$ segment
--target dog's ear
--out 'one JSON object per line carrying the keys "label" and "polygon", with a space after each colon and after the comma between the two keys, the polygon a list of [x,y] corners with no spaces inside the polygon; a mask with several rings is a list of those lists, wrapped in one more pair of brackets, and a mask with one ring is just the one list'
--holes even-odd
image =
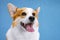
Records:
{"label": "dog's ear", "polygon": [[40,12],[40,8],[39,6],[36,10],[37,14],[38,13]]}
{"label": "dog's ear", "polygon": [[8,3],[8,9],[11,16],[12,18],[14,14],[15,14],[16,10],[17,7],[10,3]]}

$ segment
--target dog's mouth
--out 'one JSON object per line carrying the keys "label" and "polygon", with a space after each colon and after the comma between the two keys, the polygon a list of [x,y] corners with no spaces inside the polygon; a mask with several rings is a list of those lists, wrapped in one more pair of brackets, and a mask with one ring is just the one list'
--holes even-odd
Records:
{"label": "dog's mouth", "polygon": [[34,30],[32,26],[33,26],[33,23],[29,23],[25,24],[26,23],[21,22],[21,26],[22,26],[29,32],[34,32]]}

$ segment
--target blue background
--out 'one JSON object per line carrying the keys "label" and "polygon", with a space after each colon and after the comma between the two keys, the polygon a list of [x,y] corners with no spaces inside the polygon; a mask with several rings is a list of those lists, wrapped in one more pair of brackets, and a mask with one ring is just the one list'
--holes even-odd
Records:
{"label": "blue background", "polygon": [[41,36],[40,39],[41,40],[60,40],[60,0],[0,0],[0,40],[5,40],[6,39],[5,35],[10,26],[12,22],[12,20],[10,16],[7,8],[7,4],[10,3],[11,3],[17,6],[18,7],[30,7],[35,9],[40,6],[41,8],[39,15],[39,23],[40,23],[39,27],[39,31],[41,35],[39,36]]}

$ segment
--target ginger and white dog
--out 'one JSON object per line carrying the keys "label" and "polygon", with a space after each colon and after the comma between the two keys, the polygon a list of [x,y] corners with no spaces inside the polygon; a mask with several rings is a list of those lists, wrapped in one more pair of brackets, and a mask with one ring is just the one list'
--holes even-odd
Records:
{"label": "ginger and white dog", "polygon": [[39,28],[38,25],[39,27],[38,23],[39,25],[38,20],[38,14],[40,10],[40,7],[39,7],[35,10],[31,8],[23,7],[25,8],[18,8],[12,4],[10,3],[8,3],[8,9],[11,16],[13,20],[12,24],[8,31],[7,30],[6,36],[7,40],[39,40],[39,34],[38,29]]}

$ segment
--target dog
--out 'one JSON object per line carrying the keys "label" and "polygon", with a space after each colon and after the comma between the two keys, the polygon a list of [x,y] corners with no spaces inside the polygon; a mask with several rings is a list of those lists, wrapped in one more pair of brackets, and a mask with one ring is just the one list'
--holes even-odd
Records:
{"label": "dog", "polygon": [[39,37],[40,34],[38,30],[39,26],[38,19],[38,14],[40,10],[40,7],[39,7],[36,9],[35,10],[31,8],[26,7],[20,8],[17,7],[11,3],[8,3],[8,9],[12,19],[13,19],[11,27],[9,29],[6,34],[6,39],[9,40],[39,40],[40,36]]}

